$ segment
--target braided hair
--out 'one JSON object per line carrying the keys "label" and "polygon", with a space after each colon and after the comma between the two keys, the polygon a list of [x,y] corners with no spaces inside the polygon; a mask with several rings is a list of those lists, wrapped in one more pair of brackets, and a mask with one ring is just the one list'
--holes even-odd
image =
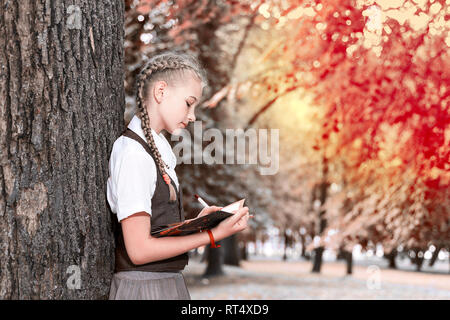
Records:
{"label": "braided hair", "polygon": [[171,179],[164,168],[170,168],[163,161],[154,141],[150,125],[150,118],[146,106],[146,101],[148,89],[156,82],[162,80],[168,83],[169,86],[175,86],[181,82],[184,77],[195,75],[205,87],[208,83],[205,71],[194,57],[188,54],[169,51],[152,57],[141,70],[137,77],[136,86],[136,97],[137,115],[140,119],[142,128],[151,151],[162,174],[165,182],[169,187],[171,202],[177,199],[175,190],[171,183]]}

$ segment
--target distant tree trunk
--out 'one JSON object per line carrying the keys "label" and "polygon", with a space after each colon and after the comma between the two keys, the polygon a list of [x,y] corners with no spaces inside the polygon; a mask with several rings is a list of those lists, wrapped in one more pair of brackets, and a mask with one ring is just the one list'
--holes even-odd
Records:
{"label": "distant tree trunk", "polygon": [[339,249],[337,256],[337,260],[344,260],[346,263],[346,274],[352,274],[352,265],[353,261],[352,256],[352,252],[347,250],[346,251],[342,245]]}
{"label": "distant tree trunk", "polygon": [[235,234],[231,236],[222,240],[222,241],[224,245],[224,264],[230,265],[239,266],[239,262],[240,258],[239,253],[239,249],[236,234]]}
{"label": "distant tree trunk", "polygon": [[344,253],[342,248],[340,247],[338,251],[338,253],[336,257],[337,260],[343,260],[344,258]]}
{"label": "distant tree trunk", "polygon": [[[322,205],[326,202],[328,186],[327,180],[328,166],[328,160],[324,155],[323,160],[323,169],[322,174],[323,172],[322,182],[319,186],[319,196],[320,204]],[[315,249],[314,250],[314,261],[313,265],[312,272],[316,273],[320,273],[322,261],[322,255],[324,251],[324,247],[320,247]],[[319,234],[321,237],[325,235],[322,234],[326,227],[327,223],[325,216],[326,210],[320,210],[319,215]]]}
{"label": "distant tree trunk", "polygon": [[300,234],[301,251],[300,257],[302,258],[306,258],[306,254],[305,241],[305,236],[302,234]]}
{"label": "distant tree trunk", "polygon": [[[414,248],[411,250],[415,253],[414,258],[411,258],[411,262],[416,265],[416,271],[420,271],[423,263],[424,259],[422,251],[418,248]],[[422,253],[422,256],[420,257],[419,258],[419,253]]]}
{"label": "distant tree trunk", "polygon": [[265,254],[264,249],[264,245],[265,241],[262,239],[261,239],[257,248],[257,254],[261,256],[264,256]]}
{"label": "distant tree trunk", "polygon": [[248,248],[247,241],[242,241],[239,246],[241,259],[244,260],[248,260]]}
{"label": "distant tree trunk", "polygon": [[[223,262],[224,258],[223,249],[222,247],[218,248],[210,248],[210,245],[207,245],[206,248],[205,252],[206,256],[207,266],[203,275],[205,277],[212,277],[222,275],[224,274],[223,267]],[[222,245],[222,241],[218,241],[217,244]]]}
{"label": "distant tree trunk", "polygon": [[397,249],[393,249],[392,251],[387,254],[384,255],[385,257],[388,261],[388,268],[395,269],[397,268],[395,260],[396,260],[397,254]]}
{"label": "distant tree trunk", "polygon": [[314,250],[313,263],[313,267],[312,272],[316,273],[320,273],[322,261],[322,257],[324,249],[323,247],[319,247],[315,249]]}
{"label": "distant tree trunk", "polygon": [[111,216],[106,199],[106,184],[108,176],[108,162],[113,143],[123,129],[124,100],[123,39],[124,1],[35,1],[0,1],[0,147],[0,270],[0,299],[107,299],[114,266],[114,241]]}
{"label": "distant tree trunk", "polygon": [[[315,272],[320,273],[322,261],[322,255],[324,251],[324,247],[322,246],[315,249],[314,250],[314,259],[312,272]],[[323,218],[325,211],[321,211],[319,215],[320,225],[320,233],[323,237],[322,233],[324,229],[325,230],[327,221]]]}
{"label": "distant tree trunk", "polygon": [[289,245],[289,240],[288,235],[286,229],[285,229],[283,234],[284,240],[284,248],[283,261],[286,261],[287,259],[287,249]]}
{"label": "distant tree trunk", "polygon": [[429,266],[432,267],[436,261],[438,257],[439,253],[442,248],[441,246],[437,246],[434,252],[433,253],[429,263]]}
{"label": "distant tree trunk", "polygon": [[352,256],[352,252],[350,251],[346,251],[346,250],[343,252],[344,256],[344,260],[345,258],[347,268],[346,269],[346,274],[352,274],[352,265],[353,261]]}
{"label": "distant tree trunk", "polygon": [[301,243],[301,258],[303,258],[307,260],[310,260],[310,255],[306,253],[306,238],[304,234],[302,234],[300,235]]}

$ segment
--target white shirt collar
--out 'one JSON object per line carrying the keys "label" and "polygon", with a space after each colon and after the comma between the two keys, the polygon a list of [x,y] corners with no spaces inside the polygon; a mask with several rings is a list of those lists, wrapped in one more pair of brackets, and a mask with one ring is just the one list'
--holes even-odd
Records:
{"label": "white shirt collar", "polygon": [[[176,157],[169,143],[165,137],[162,133],[158,134],[156,132],[152,127],[151,130],[156,146],[158,149],[164,162],[171,168],[169,169],[174,169],[176,165]],[[144,133],[141,126],[141,122],[140,118],[135,114],[128,125],[128,129],[129,128],[136,133],[145,141],[147,141]]]}

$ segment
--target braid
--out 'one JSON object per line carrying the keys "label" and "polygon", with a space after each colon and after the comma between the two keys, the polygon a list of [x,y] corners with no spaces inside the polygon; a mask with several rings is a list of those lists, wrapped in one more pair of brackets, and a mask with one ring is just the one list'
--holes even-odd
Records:
{"label": "braid", "polygon": [[156,164],[160,170],[166,183],[169,187],[170,195],[170,200],[174,201],[177,199],[176,192],[172,184],[169,176],[166,172],[165,168],[169,168],[164,162],[158,149],[155,144],[153,136],[151,132],[150,119],[145,103],[144,93],[150,82],[150,80],[154,75],[156,73],[167,70],[171,70],[190,69],[196,73],[205,84],[206,82],[206,78],[201,70],[197,69],[195,62],[192,65],[192,60],[186,59],[186,55],[178,55],[169,52],[155,57],[147,63],[147,64],[140,72],[137,79],[137,89],[136,100],[138,116],[141,121],[141,126],[151,151],[156,160]]}

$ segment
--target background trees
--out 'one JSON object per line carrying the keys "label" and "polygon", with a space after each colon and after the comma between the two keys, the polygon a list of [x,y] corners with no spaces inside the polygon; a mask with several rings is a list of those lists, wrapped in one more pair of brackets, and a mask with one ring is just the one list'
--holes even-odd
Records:
{"label": "background trees", "polygon": [[[448,4],[444,1],[425,2],[405,1],[361,1],[335,0],[324,4],[319,1],[205,2],[182,1],[167,7],[169,14],[160,23],[171,27],[171,31],[153,33],[146,50],[160,47],[183,48],[197,52],[208,69],[213,83],[200,118],[215,127],[263,127],[282,128],[281,141],[287,144],[280,157],[280,171],[267,185],[261,176],[256,179],[269,191],[265,198],[268,215],[282,231],[286,225],[295,226],[294,234],[308,231],[308,239],[321,239],[309,245],[316,259],[321,257],[317,249],[326,246],[349,253],[355,243],[366,249],[382,243],[387,255],[401,245],[407,248],[448,247],[448,190],[449,176],[448,125],[449,120],[448,103]],[[155,3],[141,1],[144,26],[154,14]],[[232,168],[229,177],[221,176],[222,180],[229,182],[239,175],[240,168]],[[233,200],[224,184],[223,204]],[[190,181],[194,168],[186,168],[183,179]],[[241,195],[248,193],[252,185],[236,192]],[[205,186],[192,181],[194,188],[206,190]]]}

